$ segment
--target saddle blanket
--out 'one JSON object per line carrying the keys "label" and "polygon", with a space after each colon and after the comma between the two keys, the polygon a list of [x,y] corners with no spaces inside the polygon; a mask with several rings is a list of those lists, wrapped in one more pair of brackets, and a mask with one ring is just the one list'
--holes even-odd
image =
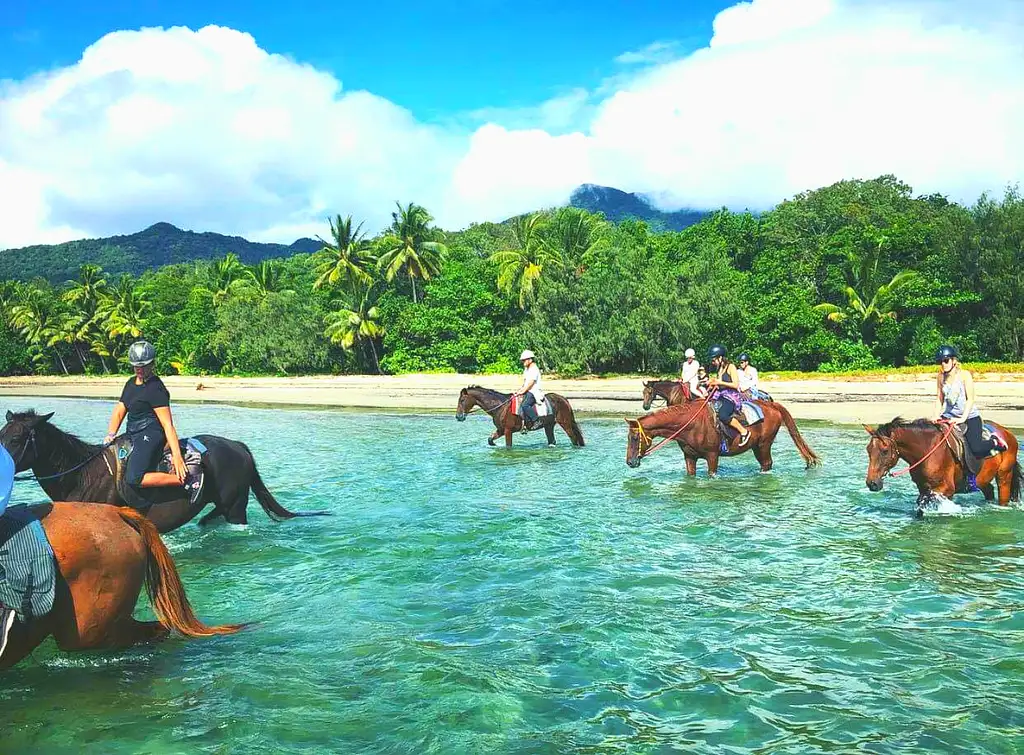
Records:
{"label": "saddle blanket", "polygon": [[[980,458],[971,453],[964,434],[966,429],[964,425],[955,425],[946,442],[950,449],[954,458],[966,471],[969,476],[976,477],[981,468],[984,458]],[[988,423],[983,423],[982,438],[985,442],[995,435],[995,427]]]}
{"label": "saddle blanket", "polygon": [[52,609],[55,593],[56,568],[55,557],[38,517],[25,506],[7,507],[0,519],[0,603],[15,610],[20,620],[26,622],[46,615]]}
{"label": "saddle blanket", "polygon": [[[545,396],[544,400],[536,403],[535,407],[538,419],[542,418],[553,413],[549,397]],[[518,416],[522,417],[522,399],[517,395],[512,397],[511,407],[514,414]]]}
{"label": "saddle blanket", "polygon": [[[132,487],[124,482],[123,473],[127,460],[133,449],[133,443],[127,436],[121,435],[115,441],[113,447],[115,451],[116,463],[115,479],[118,492],[124,501],[134,508],[145,509],[151,504],[140,497]],[[204,471],[202,465],[202,457],[207,451],[206,446],[196,438],[179,439],[179,446],[189,475],[200,480],[200,488],[205,484]],[[169,473],[173,470],[170,448],[166,448],[160,462],[154,471]]]}
{"label": "saddle blanket", "polygon": [[[743,400],[739,409],[734,416],[738,417],[743,425],[750,427],[764,420],[764,412],[757,404]],[[720,400],[714,400],[712,403],[714,412],[717,417],[721,404]]]}

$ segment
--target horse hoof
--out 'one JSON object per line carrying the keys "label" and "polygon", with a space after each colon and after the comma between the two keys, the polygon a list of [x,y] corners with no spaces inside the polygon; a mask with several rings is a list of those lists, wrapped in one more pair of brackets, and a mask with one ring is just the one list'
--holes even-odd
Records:
{"label": "horse hoof", "polygon": [[489,446],[493,446],[495,445],[495,441],[494,440],[489,438],[487,441],[487,442]]}

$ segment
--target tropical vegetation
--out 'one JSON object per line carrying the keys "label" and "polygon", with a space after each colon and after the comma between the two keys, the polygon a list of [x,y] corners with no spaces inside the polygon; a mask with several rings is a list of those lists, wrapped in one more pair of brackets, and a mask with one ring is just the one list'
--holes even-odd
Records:
{"label": "tropical vegetation", "polygon": [[371,238],[357,219],[339,214],[325,220],[325,236],[310,251],[246,262],[232,254],[119,275],[91,261],[62,285],[40,277],[0,282],[0,374],[105,373],[123,370],[126,347],[141,336],[156,343],[161,371],[191,374],[278,374],[440,371],[486,372],[515,370],[519,350],[532,347],[547,369],[564,375],[676,371],[685,348],[719,342],[749,352],[760,369],[835,372],[923,364],[941,342],[955,343],[968,361],[1024,362],[1024,199],[1015,188],[965,207],[940,195],[919,196],[892,175],[868,181],[845,181],[793,197],[762,215],[719,210],[681,231],[656,231],[641,219],[611,223],[601,214],[569,206],[447,233],[436,227],[428,210],[414,203],[398,204],[390,226]]}

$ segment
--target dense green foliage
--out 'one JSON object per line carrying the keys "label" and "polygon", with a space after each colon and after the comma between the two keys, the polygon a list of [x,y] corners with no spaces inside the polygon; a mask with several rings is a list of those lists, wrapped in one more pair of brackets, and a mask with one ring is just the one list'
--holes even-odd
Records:
{"label": "dense green foliage", "polygon": [[76,279],[56,288],[44,280],[4,283],[1,289],[0,372],[103,372],[117,368],[128,344],[141,334],[156,342],[160,370],[190,373],[285,374],[328,372],[511,371],[521,348],[536,349],[545,368],[565,374],[676,371],[686,346],[706,347],[714,341],[749,352],[758,368],[832,371],[926,363],[941,341],[957,344],[967,360],[1024,361],[1024,199],[1014,190],[965,208],[940,196],[914,197],[909,187],[889,175],[870,181],[848,181],[795,197],[759,216],[722,210],[679,232],[657,232],[640,219],[611,224],[601,215],[570,207],[449,233],[438,230],[424,207],[399,205],[391,227],[371,240],[351,218],[335,217],[322,250],[249,266],[233,255],[113,279],[94,265],[83,265]]}
{"label": "dense green foliage", "polygon": [[30,280],[39,276],[56,284],[75,276],[82,264],[96,264],[111,274],[130,273],[135,274],[164,265],[201,260],[212,260],[232,252],[246,263],[253,264],[265,259],[284,257],[295,253],[315,251],[320,246],[311,239],[299,239],[291,245],[255,243],[239,237],[232,237],[210,232],[200,233],[181,230],[168,223],[158,223],[142,231],[131,235],[79,240],[55,245],[41,245],[0,251],[0,279]]}

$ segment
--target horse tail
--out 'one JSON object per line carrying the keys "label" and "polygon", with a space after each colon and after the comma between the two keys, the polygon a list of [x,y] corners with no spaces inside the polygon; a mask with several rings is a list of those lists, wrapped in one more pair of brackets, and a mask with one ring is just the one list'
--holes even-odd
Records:
{"label": "horse tail", "polygon": [[1022,496],[1022,484],[1024,484],[1024,472],[1019,461],[1014,464],[1011,476],[1009,500],[1016,502],[1020,501]]}
{"label": "horse tail", "polygon": [[137,511],[126,507],[120,507],[117,513],[140,534],[147,552],[145,581],[148,594],[158,620],[165,627],[176,631],[187,637],[204,637],[234,633],[243,628],[245,624],[236,624],[208,627],[196,617],[188,599],[173,559],[152,522]]}
{"label": "horse tail", "polygon": [[568,412],[568,429],[567,433],[572,444],[577,447],[585,447],[585,442],[581,428],[576,420],[575,415],[570,403],[566,398],[559,396],[565,407]]}
{"label": "horse tail", "polygon": [[[321,516],[328,516],[332,513],[326,510],[302,512],[293,512],[283,507],[264,484],[253,459],[251,490],[263,509],[272,520],[279,521],[300,517]],[[251,452],[246,445],[242,444],[249,456],[253,458]]]}
{"label": "horse tail", "polygon": [[780,403],[774,402],[774,406],[778,410],[789,433],[797,449],[804,460],[807,468],[815,467],[821,465],[821,460],[813,451],[805,441],[800,433],[792,416],[788,410]]}

